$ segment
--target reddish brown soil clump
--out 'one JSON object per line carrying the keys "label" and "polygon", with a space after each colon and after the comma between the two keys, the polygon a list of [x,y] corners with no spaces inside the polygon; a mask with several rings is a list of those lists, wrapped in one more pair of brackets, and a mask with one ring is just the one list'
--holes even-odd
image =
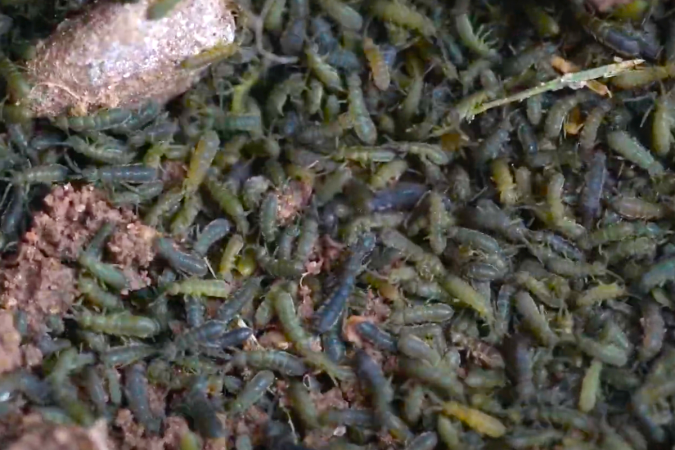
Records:
{"label": "reddish brown soil clump", "polygon": [[5,311],[0,311],[0,373],[9,372],[20,366],[22,361],[20,346],[21,338],[19,333],[14,326],[13,316],[12,313]]}
{"label": "reddish brown soil clump", "polygon": [[40,349],[35,346],[31,344],[26,344],[21,346],[22,360],[22,366],[30,368],[39,366],[42,362],[43,358],[43,355]]}
{"label": "reddish brown soil clump", "polygon": [[25,413],[22,408],[25,406],[23,401],[18,401],[12,406],[10,411],[4,413],[2,420],[0,420],[0,436],[4,442],[13,442],[20,438],[24,433],[36,427],[44,424],[44,421],[39,413]]}
{"label": "reddish brown soil clump", "polygon": [[120,429],[120,433],[114,436],[120,450],[164,450],[164,443],[162,438],[158,436],[146,436],[145,431],[143,426],[134,420],[133,414],[127,409],[120,409],[117,414],[114,423],[115,426]]}
{"label": "reddish brown soil clump", "polygon": [[117,225],[116,231],[108,243],[108,249],[113,262],[124,265],[135,264],[145,268],[154,257],[152,249],[152,239],[156,233],[153,229],[141,224],[131,210],[111,207],[106,200],[105,193],[88,186],[78,189],[70,185],[56,187],[45,199],[45,211],[35,216],[33,228],[26,234],[26,240],[41,250],[48,256],[69,260],[75,260],[81,250],[98,230],[104,222],[111,222]]}
{"label": "reddish brown soil clump", "polygon": [[0,305],[4,308],[12,310],[19,308],[27,313],[29,328],[34,331],[39,331],[43,325],[45,316],[51,314],[63,314],[73,302],[77,294],[75,283],[74,269],[64,266],[59,259],[46,256],[40,250],[26,242],[21,248],[19,256],[11,266],[6,268],[0,276],[4,290],[0,296]]}
{"label": "reddish brown soil clump", "polygon": [[112,260],[116,263],[124,267],[134,267],[147,268],[154,258],[155,254],[152,245],[152,241],[156,234],[154,229],[139,223],[134,217],[134,221],[122,224],[111,238],[107,244],[107,248],[111,255]]}
{"label": "reddish brown soil clump", "polygon": [[88,430],[77,426],[68,426],[41,424],[26,433],[9,447],[9,450],[113,450],[107,436],[107,425],[104,421],[100,421]]}
{"label": "reddish brown soil clump", "polygon": [[127,409],[123,409],[119,411],[115,420],[115,425],[119,428],[120,432],[113,435],[115,441],[118,449],[122,450],[126,449],[131,450],[179,450],[182,436],[189,430],[189,426],[184,418],[177,416],[170,416],[165,419],[163,423],[163,432],[162,436],[155,436],[149,437],[145,435],[143,427],[133,420],[133,414]]}
{"label": "reddish brown soil clump", "polygon": [[0,298],[0,307],[11,310],[18,308],[26,312],[28,316],[29,329],[34,332],[40,331],[46,315],[52,314],[63,315],[77,298],[75,269],[70,266],[105,221],[117,224],[116,230],[107,244],[106,261],[122,265],[133,290],[143,287],[149,283],[145,270],[153,259],[152,241],[156,231],[140,223],[132,210],[111,207],[105,199],[105,194],[89,186],[77,189],[70,185],[56,187],[44,200],[45,207],[43,211],[35,215],[32,228],[25,234],[20,244],[17,257],[6,265],[0,276],[3,288]]}

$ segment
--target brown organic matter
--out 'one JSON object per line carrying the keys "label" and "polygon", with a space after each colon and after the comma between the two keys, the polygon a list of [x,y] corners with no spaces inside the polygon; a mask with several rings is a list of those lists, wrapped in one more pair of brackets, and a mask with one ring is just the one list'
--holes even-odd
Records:
{"label": "brown organic matter", "polygon": [[180,442],[182,435],[186,433],[189,429],[187,422],[182,417],[176,416],[169,416],[164,421],[164,431],[162,436],[150,436],[144,435],[144,429],[141,425],[134,421],[132,413],[127,409],[120,409],[115,419],[115,424],[120,432],[113,432],[111,437],[116,444],[118,449],[123,450],[178,450],[180,447]]}
{"label": "brown organic matter", "polygon": [[21,362],[21,355],[20,346],[21,338],[18,332],[14,326],[14,322],[12,314],[7,311],[0,311],[0,374],[11,371],[20,366]]}
{"label": "brown organic matter", "polygon": [[22,363],[24,367],[32,368],[41,365],[43,361],[43,356],[42,352],[39,348],[34,345],[30,344],[26,344],[21,346],[21,351],[23,363]]}
{"label": "brown organic matter", "polygon": [[599,11],[603,12],[613,8],[613,7],[629,3],[633,0],[589,0]]}
{"label": "brown organic matter", "polygon": [[147,20],[147,9],[152,0],[142,0],[137,2],[101,1],[80,16],[64,21],[48,39],[38,45],[34,58],[26,63],[27,73],[34,87],[28,99],[28,105],[36,115],[50,117],[62,114],[84,115],[100,108],[136,106],[149,100],[164,102],[188,89],[199,76],[199,71],[189,71],[179,67],[182,61],[216,45],[233,43],[236,26],[231,10],[234,6],[222,0],[182,0],[167,17],[159,20]]}
{"label": "brown organic matter", "polygon": [[[254,445],[261,445],[264,441],[264,431],[265,425],[269,420],[269,416],[260,407],[253,405],[241,416],[236,418],[228,417],[225,421],[225,427],[229,430],[229,434],[233,436],[244,435],[248,435]],[[219,444],[219,440],[212,440],[206,444],[205,450],[224,450]],[[220,418],[225,417],[221,415]]]}
{"label": "brown organic matter", "polygon": [[44,425],[44,421],[41,414],[32,412],[26,413],[23,409],[25,402],[21,401],[17,401],[4,412],[0,425],[0,435],[4,440],[4,442],[14,442],[32,430]]}
{"label": "brown organic matter", "polygon": [[77,426],[66,426],[47,424],[40,425],[31,431],[25,434],[18,440],[9,447],[9,450],[106,450],[111,449],[107,434],[107,423],[102,419],[89,429],[85,429]]}
{"label": "brown organic matter", "polygon": [[20,243],[18,254],[13,260],[7,262],[0,276],[3,291],[0,295],[0,307],[11,310],[18,308],[27,313],[30,332],[42,332],[45,316],[52,314],[63,315],[77,298],[75,270],[71,264],[105,221],[117,224],[116,231],[108,242],[106,256],[109,262],[122,266],[132,289],[142,288],[149,283],[146,270],[153,258],[152,241],[156,233],[154,229],[141,224],[131,210],[111,207],[105,199],[105,193],[88,186],[77,189],[70,185],[56,187],[44,200],[44,210],[35,215],[32,227],[24,236]]}
{"label": "brown organic matter", "polygon": [[134,420],[133,415],[129,409],[120,409],[117,414],[114,424],[120,429],[122,434],[120,446],[121,449],[132,449],[143,448],[151,450],[160,450],[163,446],[159,437],[144,437],[144,427]]}
{"label": "brown organic matter", "polygon": [[292,180],[278,193],[278,202],[277,219],[282,223],[287,223],[299,213],[303,208],[307,206],[312,194],[312,187],[308,184],[300,181]]}
{"label": "brown organic matter", "polygon": [[59,259],[47,256],[34,246],[27,242],[20,250],[19,256],[10,266],[5,268],[2,273],[2,283],[3,291],[0,297],[0,306],[7,309],[13,310],[17,308],[27,313],[29,328],[37,333],[43,331],[45,316],[52,314],[63,314],[73,302],[76,296],[74,269],[63,265]]}

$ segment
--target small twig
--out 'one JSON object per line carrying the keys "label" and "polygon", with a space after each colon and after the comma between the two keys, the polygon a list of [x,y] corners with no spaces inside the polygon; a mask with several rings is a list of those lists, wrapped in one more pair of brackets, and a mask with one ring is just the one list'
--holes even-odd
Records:
{"label": "small twig", "polygon": [[264,58],[279,64],[293,64],[299,61],[299,57],[289,57],[279,56],[264,49],[263,44],[263,34],[264,22],[266,17],[273,5],[274,0],[266,0],[259,16],[256,16],[249,12],[249,20],[254,21],[254,28],[256,43],[256,49]]}
{"label": "small twig", "polygon": [[575,89],[585,86],[586,82],[600,78],[610,78],[631,69],[645,61],[641,59],[634,59],[574,73],[568,73],[556,79],[543,83],[538,86],[526,90],[507,97],[486,103],[474,109],[467,114],[467,119],[470,120],[477,115],[494,108],[515,102],[521,101],[536,95],[546,92],[556,91],[569,87]]}

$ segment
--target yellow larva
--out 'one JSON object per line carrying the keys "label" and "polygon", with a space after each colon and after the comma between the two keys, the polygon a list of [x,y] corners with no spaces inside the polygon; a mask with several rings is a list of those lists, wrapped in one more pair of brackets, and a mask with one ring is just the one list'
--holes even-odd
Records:
{"label": "yellow larva", "polygon": [[593,360],[584,377],[582,383],[578,406],[579,410],[586,413],[591,411],[595,406],[600,386],[600,377],[602,369],[602,362],[597,360]]}
{"label": "yellow larva", "polygon": [[506,427],[496,418],[480,411],[461,404],[454,401],[450,401],[443,404],[443,413],[456,418],[463,422],[468,426],[480,433],[493,438],[498,438],[502,436],[506,433]]}
{"label": "yellow larva", "polygon": [[500,158],[492,161],[492,178],[495,183],[500,195],[500,202],[506,206],[514,206],[518,201],[518,191],[508,163],[505,159]]}
{"label": "yellow larva", "polygon": [[363,39],[363,50],[372,72],[374,84],[379,90],[384,91],[388,89],[391,81],[390,72],[383,55],[378,47],[371,38],[367,37]]}
{"label": "yellow larva", "polygon": [[622,296],[626,294],[626,288],[615,283],[610,284],[601,284],[592,288],[588,289],[580,294],[576,301],[577,307],[582,307],[591,306],[602,301],[614,299]]}

